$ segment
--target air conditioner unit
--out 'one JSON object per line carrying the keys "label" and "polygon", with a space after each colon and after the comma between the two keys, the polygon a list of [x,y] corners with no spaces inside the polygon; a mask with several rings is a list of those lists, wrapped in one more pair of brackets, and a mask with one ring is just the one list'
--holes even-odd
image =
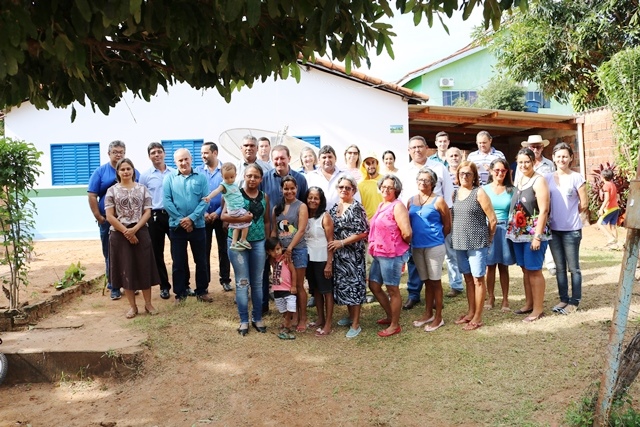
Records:
{"label": "air conditioner unit", "polygon": [[454,85],[454,78],[440,78],[439,82],[439,86],[442,87],[453,87]]}

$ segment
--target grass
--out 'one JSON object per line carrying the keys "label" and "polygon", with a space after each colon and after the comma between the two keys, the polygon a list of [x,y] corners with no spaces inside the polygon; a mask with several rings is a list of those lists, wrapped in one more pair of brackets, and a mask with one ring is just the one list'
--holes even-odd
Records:
{"label": "grass", "polygon": [[[237,316],[231,294],[220,294],[214,304],[201,304],[192,299],[182,306],[166,308],[160,316],[140,316],[130,324],[148,333],[150,352],[146,365],[147,375],[137,380],[134,389],[147,387],[152,376],[155,387],[165,383],[174,395],[187,396],[179,404],[188,411],[187,420],[210,419],[222,425],[257,425],[287,423],[298,425],[351,425],[384,426],[441,425],[541,426],[562,424],[570,404],[580,400],[592,383],[598,380],[604,364],[604,355],[620,263],[621,253],[586,248],[582,250],[583,290],[584,299],[579,312],[569,317],[553,315],[549,309],[558,301],[555,279],[547,277],[546,305],[548,316],[531,325],[522,324],[520,316],[499,311],[500,292],[497,288],[497,309],[485,312],[483,327],[474,332],[466,332],[452,322],[466,310],[466,298],[446,299],[444,311],[445,327],[430,335],[410,325],[420,314],[420,308],[402,312],[403,333],[383,340],[375,334],[381,328],[374,322],[384,314],[377,303],[364,306],[362,316],[363,333],[353,341],[345,339],[346,328],[335,327],[331,336],[319,339],[308,332],[289,342],[280,341],[274,335],[281,318],[275,314],[266,317],[269,333],[260,335],[252,329],[245,339],[236,334]],[[511,267],[511,307],[515,310],[523,304],[522,275],[518,268]],[[334,319],[340,319],[347,310],[338,307]],[[174,381],[186,377],[190,381]]]}

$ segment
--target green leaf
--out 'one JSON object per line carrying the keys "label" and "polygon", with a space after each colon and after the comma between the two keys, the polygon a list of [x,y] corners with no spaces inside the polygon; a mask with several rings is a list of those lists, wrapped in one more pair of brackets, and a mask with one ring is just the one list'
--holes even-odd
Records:
{"label": "green leaf", "polygon": [[250,27],[255,27],[258,23],[260,19],[261,15],[261,0],[247,0],[247,21]]}
{"label": "green leaf", "polygon": [[224,15],[224,20],[227,22],[232,22],[238,20],[243,9],[245,1],[243,0],[227,0]]}
{"label": "green leaf", "polygon": [[134,19],[136,23],[140,23],[141,19],[141,10],[142,0],[128,0],[130,1],[129,6],[129,11],[131,15],[133,15]]}
{"label": "green leaf", "polygon": [[75,3],[77,8],[82,16],[86,22],[90,22],[91,21],[92,13],[91,7],[89,4],[88,0],[75,0]]}

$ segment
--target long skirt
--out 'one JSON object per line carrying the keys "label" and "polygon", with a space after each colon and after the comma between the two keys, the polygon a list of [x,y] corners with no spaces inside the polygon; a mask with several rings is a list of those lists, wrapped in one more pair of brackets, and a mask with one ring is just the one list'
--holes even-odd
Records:
{"label": "long skirt", "polygon": [[120,231],[110,230],[109,241],[109,260],[110,264],[109,273],[109,279],[114,289],[124,288],[126,290],[145,290],[154,285],[159,285],[160,279],[155,260],[150,235],[146,226],[140,229],[136,234],[139,242],[135,245],[130,243]]}

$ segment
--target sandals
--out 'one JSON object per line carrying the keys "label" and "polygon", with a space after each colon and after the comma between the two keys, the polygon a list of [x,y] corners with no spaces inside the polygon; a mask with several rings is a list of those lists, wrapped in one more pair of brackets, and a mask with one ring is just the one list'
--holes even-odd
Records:
{"label": "sandals", "polygon": [[316,331],[315,336],[318,337],[326,337],[326,336],[330,335],[331,331],[327,332],[320,328],[319,327]]}
{"label": "sandals", "polygon": [[428,323],[432,323],[435,318],[435,316],[431,316],[429,319],[425,320],[417,320],[413,321],[413,326],[416,327],[421,327]]}
{"label": "sandals", "polygon": [[525,317],[522,321],[522,322],[527,323],[531,323],[536,321],[540,319],[544,316],[544,313],[541,313],[537,316],[531,316]]}
{"label": "sandals", "polygon": [[137,306],[134,310],[134,308],[130,308],[128,312],[126,313],[126,317],[127,319],[131,319],[135,317],[138,313],[138,311]]}
{"label": "sandals", "polygon": [[561,313],[563,309],[565,309],[568,305],[568,303],[560,302],[552,308],[552,311],[555,313]]}
{"label": "sandals", "polygon": [[477,329],[484,325],[482,324],[484,323],[478,323],[469,321],[462,329],[466,331],[472,331]]}
{"label": "sandals", "polygon": [[245,249],[250,250],[252,249],[252,247],[250,243],[246,240],[242,240],[237,242],[237,245]]}
{"label": "sandals", "polygon": [[282,329],[280,333],[277,335],[279,339],[286,340],[293,340],[296,338],[294,334],[292,334],[290,330],[285,328],[283,329]]}
{"label": "sandals", "polygon": [[145,312],[149,315],[156,315],[158,314],[158,310],[152,306],[149,306],[145,305]]}
{"label": "sandals", "polygon": [[462,315],[455,321],[453,322],[458,325],[470,323],[471,321],[471,319],[466,318],[466,315]]}

